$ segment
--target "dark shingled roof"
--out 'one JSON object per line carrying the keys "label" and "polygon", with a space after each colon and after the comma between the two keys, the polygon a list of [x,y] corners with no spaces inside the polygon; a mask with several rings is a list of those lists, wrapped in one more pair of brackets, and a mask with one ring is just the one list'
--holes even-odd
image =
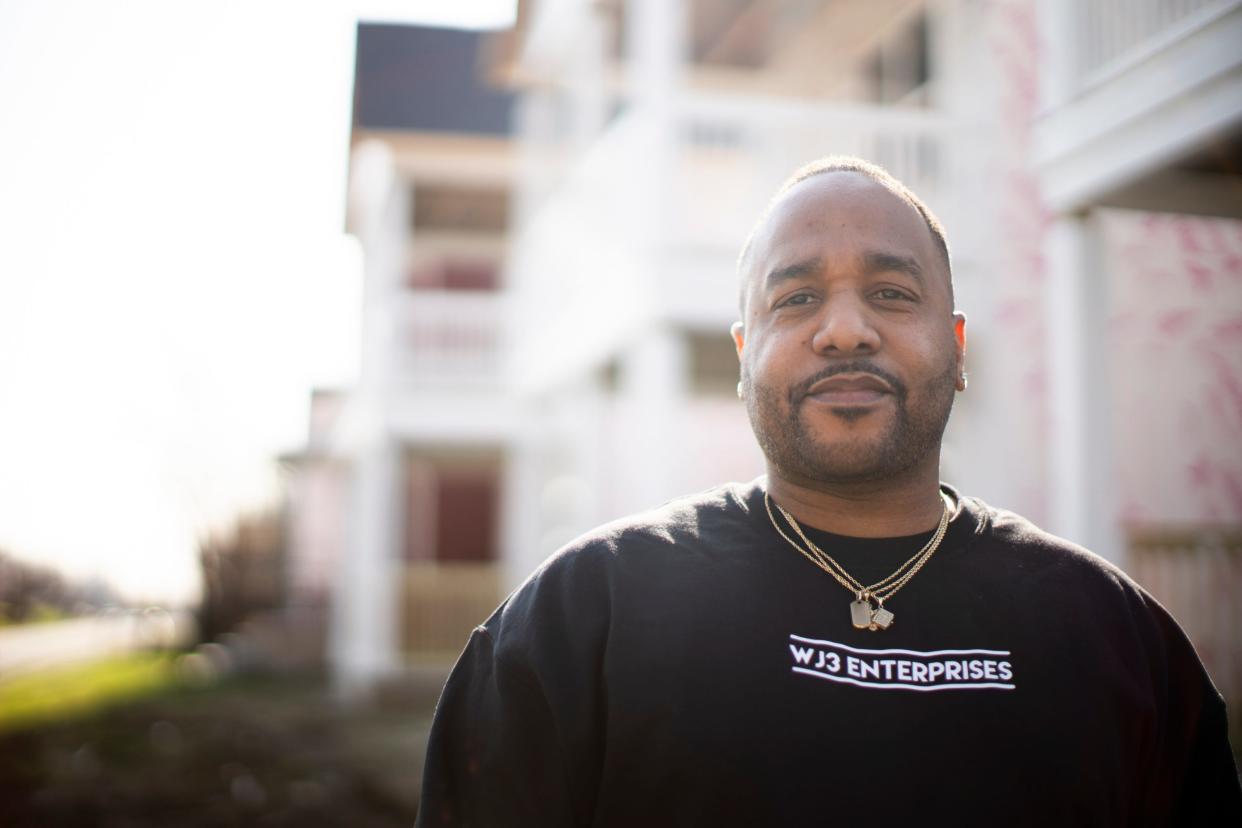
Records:
{"label": "dark shingled roof", "polygon": [[364,23],[358,25],[353,120],[355,127],[498,135],[508,135],[511,130],[512,94],[490,87],[482,76],[479,58],[485,32],[452,29]]}

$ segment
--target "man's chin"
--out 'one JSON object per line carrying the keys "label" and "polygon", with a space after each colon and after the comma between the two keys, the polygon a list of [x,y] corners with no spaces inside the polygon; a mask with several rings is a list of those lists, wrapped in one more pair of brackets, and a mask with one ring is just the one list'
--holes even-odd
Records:
{"label": "man's chin", "polygon": [[817,440],[804,442],[801,450],[795,452],[789,471],[813,481],[838,484],[856,482],[860,483],[883,478],[892,474],[884,438],[861,440],[857,439],[822,441]]}
{"label": "man's chin", "polygon": [[864,406],[816,406],[811,411],[804,410],[801,417],[801,429],[817,443],[831,447],[860,442],[873,444],[877,447],[890,438],[895,427],[893,412],[885,407],[868,405]]}
{"label": "man's chin", "polygon": [[837,406],[827,410],[828,415],[833,417],[846,423],[854,423],[859,421],[866,417],[877,414],[876,408],[872,406],[862,407],[851,407]]}

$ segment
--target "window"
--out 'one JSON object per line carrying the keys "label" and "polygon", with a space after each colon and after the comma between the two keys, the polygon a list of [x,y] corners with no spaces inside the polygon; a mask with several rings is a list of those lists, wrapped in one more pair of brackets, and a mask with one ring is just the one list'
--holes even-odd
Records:
{"label": "window", "polygon": [[417,182],[413,189],[412,227],[416,230],[429,230],[460,233],[499,234],[507,230],[509,215],[509,193],[501,188],[449,186]]}
{"label": "window", "polygon": [[877,103],[892,104],[908,99],[911,94],[925,85],[930,78],[930,55],[928,22],[925,14],[920,14],[885,37],[877,48],[865,62],[863,72],[870,96]]}
{"label": "window", "polygon": [[690,385],[693,393],[701,395],[715,395],[734,396],[739,378],[739,364],[733,340],[726,331],[708,333],[695,331],[687,334],[691,380]]}
{"label": "window", "polygon": [[447,258],[423,264],[411,273],[407,281],[409,287],[423,289],[456,290],[465,291],[494,291],[499,289],[499,266],[495,261]]}

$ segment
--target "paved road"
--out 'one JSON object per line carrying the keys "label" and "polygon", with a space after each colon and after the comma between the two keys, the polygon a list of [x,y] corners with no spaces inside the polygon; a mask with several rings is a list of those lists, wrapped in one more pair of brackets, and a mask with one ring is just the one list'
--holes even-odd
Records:
{"label": "paved road", "polygon": [[61,621],[0,628],[0,680],[48,667],[90,660],[153,646],[170,647],[187,642],[191,628],[189,614],[182,612],[147,611],[138,613],[122,613]]}

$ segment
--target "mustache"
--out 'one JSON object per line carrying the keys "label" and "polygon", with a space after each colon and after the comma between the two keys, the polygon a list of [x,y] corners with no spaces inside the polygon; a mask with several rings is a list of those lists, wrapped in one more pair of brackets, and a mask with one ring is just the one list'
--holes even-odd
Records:
{"label": "mustache", "polygon": [[834,376],[847,373],[870,374],[883,380],[891,386],[899,400],[905,400],[907,393],[907,386],[898,377],[867,360],[852,360],[847,362],[837,363],[826,367],[792,387],[789,392],[790,404],[796,404],[809,394],[811,389],[816,383]]}

